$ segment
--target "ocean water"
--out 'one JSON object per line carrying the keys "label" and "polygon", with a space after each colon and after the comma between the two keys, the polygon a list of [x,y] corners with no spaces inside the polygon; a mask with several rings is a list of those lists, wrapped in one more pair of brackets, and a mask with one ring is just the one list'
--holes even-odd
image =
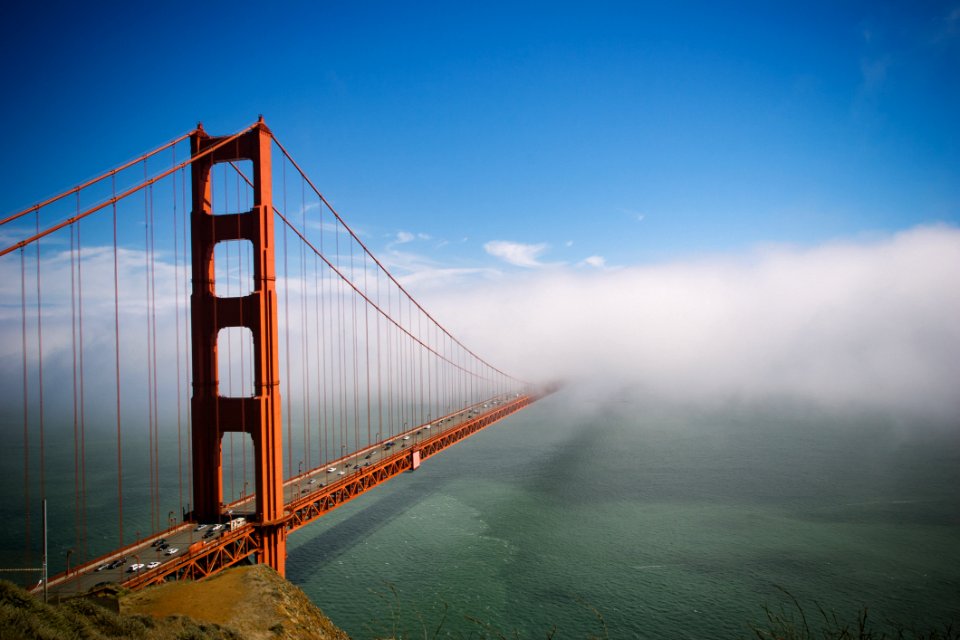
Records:
{"label": "ocean water", "polygon": [[[630,391],[591,394],[565,389],[500,422],[289,537],[288,577],[355,639],[396,636],[438,637],[546,637],[555,626],[558,638],[746,638],[763,616],[763,606],[789,605],[786,588],[815,620],[817,602],[849,621],[865,605],[872,620],[889,618],[908,627],[927,628],[960,618],[960,425],[823,409],[781,402],[712,406],[667,404]],[[4,481],[0,485],[0,568],[39,564],[38,455],[31,453],[32,556],[24,556],[23,451],[13,436],[0,452]],[[75,565],[84,553],[75,537],[73,432],[51,429],[47,433],[47,491],[49,499],[51,571],[62,571],[69,553]],[[100,429],[88,436],[88,554],[95,555],[117,547],[116,445],[111,431]],[[135,432],[124,438],[124,535],[127,542],[150,531],[150,497],[142,479],[148,468],[146,441]],[[162,446],[163,513],[180,511],[175,429]],[[9,419],[14,436],[23,428]]]}
{"label": "ocean water", "polygon": [[787,589],[816,620],[816,602],[849,620],[865,605],[872,620],[892,619],[908,627],[927,628],[960,618],[960,428],[882,416],[834,412],[788,404],[730,404],[710,409],[663,404],[626,391],[613,396],[558,393],[471,438],[289,538],[288,577],[354,638],[382,637],[399,631],[405,637],[431,637],[439,625],[442,637],[546,637],[555,626],[557,638],[745,638],[763,617],[763,606],[788,605]]}

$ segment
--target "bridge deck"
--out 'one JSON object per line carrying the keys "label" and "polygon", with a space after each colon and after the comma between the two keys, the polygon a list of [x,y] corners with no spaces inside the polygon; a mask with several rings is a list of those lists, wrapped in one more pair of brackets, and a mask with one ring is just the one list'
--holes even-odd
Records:
{"label": "bridge deck", "polygon": [[[286,529],[291,533],[401,473],[415,469],[419,463],[534,402],[538,397],[527,395],[512,395],[508,397],[497,397],[420,426],[289,479],[284,484]],[[199,579],[245,560],[259,551],[257,524],[246,519],[253,511],[254,496],[227,505],[222,518],[234,524],[186,522],[78,566],[49,580],[48,592],[57,598],[84,592],[103,583],[115,582],[132,589],[176,579]],[[131,571],[133,564],[159,563],[154,567]],[[164,550],[155,546],[162,538],[169,546]],[[121,560],[125,561],[117,566],[102,568]]]}

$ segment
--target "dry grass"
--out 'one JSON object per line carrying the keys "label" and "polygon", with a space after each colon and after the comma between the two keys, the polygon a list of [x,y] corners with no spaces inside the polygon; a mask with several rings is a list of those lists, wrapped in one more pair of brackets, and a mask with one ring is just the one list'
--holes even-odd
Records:
{"label": "dry grass", "polygon": [[245,639],[254,640],[349,640],[348,636],[334,625],[298,588],[286,581],[264,564],[234,568],[198,582],[168,583],[121,598],[121,612],[148,615],[158,618],[181,614],[199,621],[217,624],[240,633]]}
{"label": "dry grass", "polygon": [[0,640],[63,640],[81,638],[88,640],[128,639],[137,640],[243,640],[234,632],[216,625],[200,623],[181,616],[158,621],[148,617],[120,615],[88,600],[77,599],[58,605],[45,604],[18,587],[0,580]]}

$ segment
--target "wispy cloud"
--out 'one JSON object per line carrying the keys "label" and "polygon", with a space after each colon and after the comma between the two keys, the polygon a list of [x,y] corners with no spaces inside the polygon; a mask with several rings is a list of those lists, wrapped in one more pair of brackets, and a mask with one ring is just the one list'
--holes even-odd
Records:
{"label": "wispy cloud", "polygon": [[604,257],[596,255],[590,256],[583,260],[580,264],[586,266],[597,268],[604,268],[606,265],[606,261]]}
{"label": "wispy cloud", "polygon": [[498,240],[485,243],[484,248],[487,253],[515,266],[534,268],[546,266],[537,259],[548,247],[547,243],[529,244]]}
{"label": "wispy cloud", "polygon": [[622,213],[627,215],[637,221],[642,222],[646,217],[644,213],[632,209],[626,208],[621,208],[618,210]]}
{"label": "wispy cloud", "polygon": [[401,251],[394,248],[389,248],[378,257],[391,273],[405,286],[416,287],[419,292],[458,286],[466,279],[483,281],[498,278],[503,275],[498,269],[475,266],[454,266],[439,262],[431,256],[411,251]]}
{"label": "wispy cloud", "polygon": [[949,9],[939,22],[937,30],[932,39],[933,45],[946,46],[951,45],[960,35],[960,4]]}
{"label": "wispy cloud", "polygon": [[390,244],[393,245],[406,244],[418,240],[431,240],[432,236],[423,232],[414,233],[400,229],[396,234],[393,240]]}

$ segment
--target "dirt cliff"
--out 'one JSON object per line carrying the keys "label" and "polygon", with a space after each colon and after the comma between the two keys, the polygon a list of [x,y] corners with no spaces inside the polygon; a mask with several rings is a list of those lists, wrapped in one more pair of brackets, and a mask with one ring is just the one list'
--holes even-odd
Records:
{"label": "dirt cliff", "polygon": [[335,626],[307,597],[300,589],[283,579],[272,569],[264,564],[234,568],[197,582],[173,582],[123,596],[120,600],[120,613],[148,615],[159,619],[181,614],[200,622],[212,623],[235,632],[247,640],[278,640],[282,639],[325,640],[349,640],[347,634]]}

